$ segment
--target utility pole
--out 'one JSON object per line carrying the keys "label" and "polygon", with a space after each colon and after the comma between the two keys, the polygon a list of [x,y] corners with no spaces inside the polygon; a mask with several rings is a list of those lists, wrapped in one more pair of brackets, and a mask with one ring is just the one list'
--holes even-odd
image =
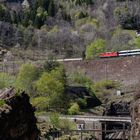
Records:
{"label": "utility pole", "polygon": [[108,77],[107,68],[107,61],[106,60],[104,61],[105,65],[105,79],[107,82]]}
{"label": "utility pole", "polygon": [[82,129],[81,131],[81,135],[80,138],[81,136],[80,140],[82,140],[83,136]]}

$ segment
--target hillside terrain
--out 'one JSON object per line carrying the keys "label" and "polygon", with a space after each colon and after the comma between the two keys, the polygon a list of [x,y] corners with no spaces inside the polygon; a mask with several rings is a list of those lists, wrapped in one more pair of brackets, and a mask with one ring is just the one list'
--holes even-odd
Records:
{"label": "hillside terrain", "polygon": [[[71,130],[76,130],[76,118],[73,122],[60,119],[60,116],[73,116],[77,115],[81,116],[86,115],[90,117],[94,115],[103,116],[103,115],[114,116],[129,116],[132,111],[131,106],[134,95],[139,88],[140,78],[139,79],[140,66],[139,64],[140,56],[132,56],[109,58],[99,58],[99,54],[105,52],[111,52],[116,51],[132,49],[140,49],[140,0],[0,0],[0,91],[7,87],[15,91],[7,94],[0,92],[0,103],[1,113],[9,117],[2,116],[0,121],[3,126],[2,131],[12,128],[7,137],[9,140],[11,135],[19,139],[25,136],[29,139],[33,135],[37,138],[39,132],[37,128],[36,123],[41,131],[41,137],[50,138],[55,137],[53,131],[60,130],[67,132]],[[38,117],[44,117],[50,119],[46,122],[35,118],[34,113]],[[31,122],[32,129],[29,127],[25,122]],[[6,137],[6,133],[0,133],[0,137]],[[21,119],[15,119],[12,124],[10,120],[17,117]],[[139,105],[139,101],[135,105],[136,110]],[[19,135],[15,136],[15,132],[20,133]],[[64,58],[71,58],[64,61]],[[29,136],[30,130],[33,132]],[[1,121],[4,120],[9,124]],[[7,104],[5,109],[5,103]],[[134,126],[134,129],[138,127]]]}
{"label": "hillside terrain", "polygon": [[74,0],[30,0],[32,1],[24,0],[2,0],[0,6],[0,46],[8,49],[23,57],[28,51],[27,57],[31,58],[31,55],[36,55],[40,56],[45,57],[55,56],[57,58],[84,57],[86,49],[91,44],[96,42],[93,41],[98,40],[97,45],[102,41],[104,48],[100,48],[98,52],[111,51],[116,51],[121,50],[139,48],[139,40],[136,36],[135,32],[139,27],[140,23],[139,16],[140,11],[139,4],[139,0]]}
{"label": "hillside terrain", "polygon": [[[7,56],[1,64],[1,71],[6,73],[0,73],[1,83],[1,88],[9,86],[13,86],[26,91],[30,94],[32,103],[37,106],[39,111],[43,111],[50,110],[50,108],[58,107],[56,110],[63,113],[70,114],[82,113],[80,109],[91,108],[95,105],[90,106],[89,102],[94,100],[96,96],[102,99],[101,103],[106,104],[106,100],[104,98],[106,94],[112,93],[110,99],[115,94],[118,89],[124,89],[124,87],[131,89],[130,85],[136,85],[138,78],[125,66],[131,67],[132,65],[130,61],[125,64],[125,59],[121,61],[118,60],[106,62],[98,60],[93,63],[89,61],[66,63],[66,68],[60,64],[49,60],[45,62],[44,59],[51,58],[60,58],[81,57],[87,59],[93,59],[94,57],[98,57],[99,53],[107,51],[116,51],[120,50],[140,48],[140,38],[136,36],[135,30],[139,30],[139,23],[140,25],[139,16],[140,11],[139,4],[139,0],[30,0],[32,1],[24,0],[4,0],[0,2],[0,47],[8,50]],[[86,89],[90,93],[85,92],[83,97],[77,96],[75,101],[74,96],[80,88]],[[32,64],[25,64],[22,66],[20,65],[28,61],[26,60],[39,60]],[[66,97],[68,99],[67,104],[65,101]],[[5,74],[7,73],[12,73],[13,75]],[[136,72],[139,72],[136,67]],[[132,78],[129,75],[131,72]],[[68,74],[69,70],[72,72]]]}

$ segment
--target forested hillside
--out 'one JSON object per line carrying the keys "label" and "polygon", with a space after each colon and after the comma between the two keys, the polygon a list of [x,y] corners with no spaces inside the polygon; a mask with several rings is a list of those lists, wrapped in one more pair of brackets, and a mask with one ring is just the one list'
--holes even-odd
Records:
{"label": "forested hillside", "polygon": [[140,39],[136,37],[135,30],[139,29],[140,25],[140,4],[139,0],[29,0],[2,0],[0,6],[0,46],[5,47],[11,50],[12,49],[18,47],[20,49],[29,50],[33,50],[38,51],[37,53],[41,55],[50,55],[54,56],[58,58],[79,57],[83,57],[86,55],[87,58],[92,58],[98,55],[98,53],[106,51],[115,51],[119,50],[139,48],[140,46]]}

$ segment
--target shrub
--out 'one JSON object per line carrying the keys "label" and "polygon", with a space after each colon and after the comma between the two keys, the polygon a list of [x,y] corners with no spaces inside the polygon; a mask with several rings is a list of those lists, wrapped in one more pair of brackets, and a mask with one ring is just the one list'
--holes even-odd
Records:
{"label": "shrub", "polygon": [[70,136],[68,135],[62,135],[61,138],[61,140],[69,140],[70,138]]}
{"label": "shrub", "polygon": [[33,105],[34,106],[38,109],[36,110],[40,112],[41,111],[46,111],[49,107],[49,99],[47,97],[43,97],[39,96],[41,97],[32,98],[31,101],[31,102]]}
{"label": "shrub", "polygon": [[84,11],[79,11],[75,16],[75,18],[80,19],[84,18],[88,16],[88,14],[83,12]]}
{"label": "shrub", "polygon": [[0,107],[4,105],[5,103],[5,101],[1,99],[0,100]]}
{"label": "shrub", "polygon": [[98,20],[95,18],[81,18],[83,19],[79,19],[75,22],[75,26],[78,27],[85,26],[86,25],[90,25],[94,27],[96,29],[97,27],[98,29],[100,25]]}
{"label": "shrub", "polygon": [[105,80],[98,82],[94,84],[95,95],[96,93],[98,96],[105,95],[107,93],[109,93],[109,90],[115,89],[119,87],[121,85],[119,83],[109,80]]}
{"label": "shrub", "polygon": [[74,73],[70,75],[69,82],[70,84],[79,86],[83,86],[89,88],[91,88],[93,85],[93,81],[92,83],[91,79],[86,76],[85,75],[84,73],[80,72],[74,72]]}
{"label": "shrub", "polygon": [[64,89],[63,84],[59,81],[54,78],[51,74],[45,72],[41,75],[40,79],[36,82],[36,86],[39,93],[40,91],[40,94],[47,95],[50,97],[51,96],[53,96],[53,94],[58,93],[62,93]]}
{"label": "shrub", "polygon": [[80,108],[81,109],[85,109],[87,105],[87,103],[86,99],[80,99],[82,98],[78,99],[78,101],[77,102]]}
{"label": "shrub", "polygon": [[98,39],[93,42],[88,46],[87,45],[86,52],[86,59],[92,59],[100,54],[100,53],[105,51],[105,40],[101,39]]}
{"label": "shrub", "polygon": [[50,123],[56,128],[60,129],[64,131],[67,131],[76,129],[76,124],[75,123],[70,121],[66,119],[60,119],[60,117],[58,113],[52,113],[50,117]]}
{"label": "shrub", "polygon": [[15,82],[15,77],[10,75],[11,74],[4,73],[0,73],[0,89],[7,87],[14,86]]}
{"label": "shrub", "polygon": [[49,102],[51,107],[59,108],[60,110],[60,107],[64,107],[63,102],[66,101],[62,99],[65,97],[64,92],[66,82],[65,81],[65,73],[63,67],[58,67],[54,69],[49,72],[43,72],[40,78],[36,81],[35,86],[37,90],[40,95],[47,96],[49,98]]}
{"label": "shrub", "polygon": [[36,79],[37,81],[37,79],[39,75],[39,73],[37,69],[33,64],[27,63],[25,64],[23,64],[20,68],[19,72],[17,76],[16,83],[16,88],[19,89],[24,90],[29,93],[31,93],[33,88],[33,84]]}
{"label": "shrub", "polygon": [[104,89],[112,89],[117,87],[117,83],[113,81],[109,80],[104,80],[99,82],[98,82],[94,85],[95,89],[95,90]]}
{"label": "shrub", "polygon": [[80,110],[80,108],[78,104],[77,103],[73,103],[69,109],[68,108],[68,112],[70,115],[74,115],[79,114]]}
{"label": "shrub", "polygon": [[73,135],[72,140],[78,140],[78,137],[74,136]]}
{"label": "shrub", "polygon": [[47,72],[49,72],[60,66],[59,62],[53,60],[49,60],[45,62],[44,65],[44,70]]}
{"label": "shrub", "polygon": [[58,113],[55,113],[51,114],[50,118],[49,118],[51,123],[55,128],[59,128],[60,124],[60,118]]}
{"label": "shrub", "polygon": [[62,119],[64,120],[60,120],[60,124],[59,128],[64,131],[75,130],[76,128],[76,124],[75,123],[70,121],[66,119]]}
{"label": "shrub", "polygon": [[136,48],[140,48],[140,37],[139,37],[135,39],[134,40],[134,44]]}

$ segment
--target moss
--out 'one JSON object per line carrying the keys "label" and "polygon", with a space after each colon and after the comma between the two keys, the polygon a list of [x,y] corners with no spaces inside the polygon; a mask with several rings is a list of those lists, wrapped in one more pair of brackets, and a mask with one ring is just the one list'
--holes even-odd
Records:
{"label": "moss", "polygon": [[6,103],[5,100],[1,99],[0,100],[0,108],[2,106]]}

